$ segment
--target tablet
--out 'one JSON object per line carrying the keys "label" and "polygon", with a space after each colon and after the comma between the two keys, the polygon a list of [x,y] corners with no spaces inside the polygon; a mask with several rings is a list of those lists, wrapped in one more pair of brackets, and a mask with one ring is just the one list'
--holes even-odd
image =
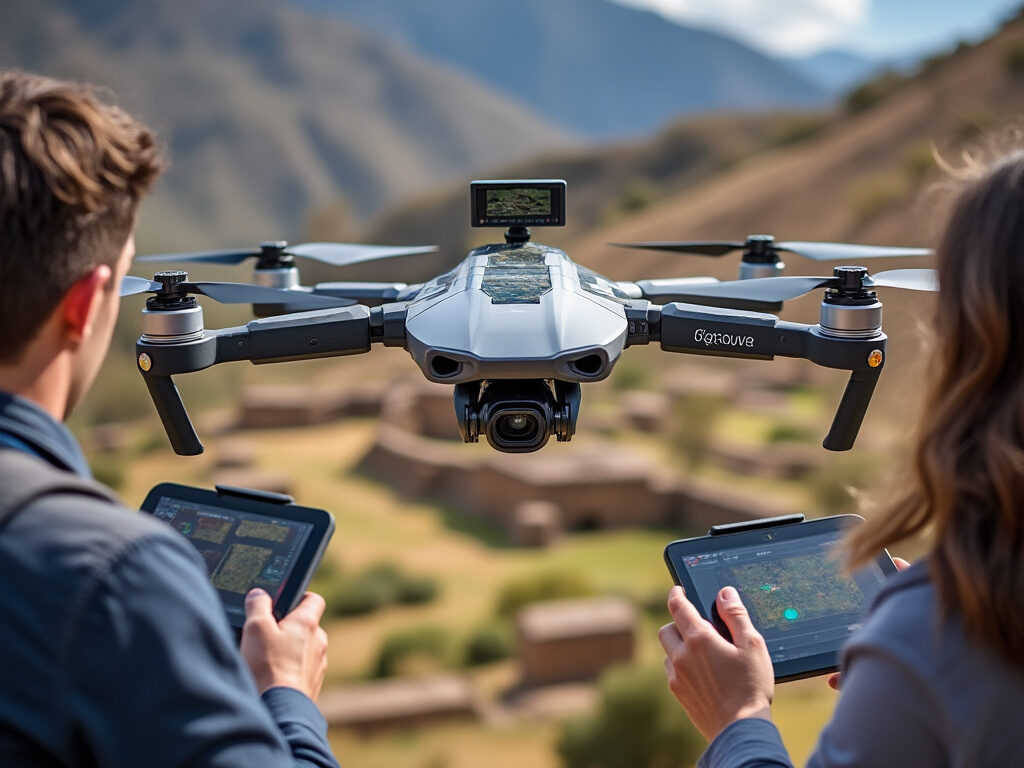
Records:
{"label": "tablet", "polygon": [[333,516],[325,510],[295,505],[291,496],[219,485],[214,491],[165,482],[152,488],[140,509],[164,521],[188,539],[205,561],[211,581],[219,594],[231,626],[239,629],[245,621],[244,600],[249,589],[259,587],[269,593],[274,603],[274,615],[279,621],[300,601],[321,559],[334,529]]}
{"label": "tablet", "polygon": [[707,536],[671,542],[665,549],[665,560],[676,584],[681,585],[698,612],[730,640],[726,627],[717,614],[716,597],[722,586],[735,586],[754,624],[765,640],[778,682],[836,671],[840,648],[859,625],[870,603],[896,568],[886,551],[869,565],[851,574],[845,571],[837,547],[845,531],[863,522],[858,515],[843,515],[804,521],[801,515],[713,527]]}

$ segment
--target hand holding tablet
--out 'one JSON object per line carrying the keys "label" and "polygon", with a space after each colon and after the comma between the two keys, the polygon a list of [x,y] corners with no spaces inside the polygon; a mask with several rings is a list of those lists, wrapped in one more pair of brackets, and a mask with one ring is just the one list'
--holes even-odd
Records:
{"label": "hand holding tablet", "polygon": [[245,597],[252,588],[262,588],[273,599],[273,616],[279,621],[300,602],[312,576],[320,562],[334,529],[334,518],[325,510],[295,505],[289,496],[218,485],[215,491],[167,483],[152,488],[140,509],[164,521],[188,539],[205,561],[213,585],[219,593],[230,625],[239,630],[245,622]]}
{"label": "hand holding tablet", "polygon": [[765,640],[777,682],[833,672],[837,667],[839,649],[859,623],[875,595],[896,568],[885,551],[871,565],[848,575],[836,549],[843,532],[863,521],[853,514],[806,521],[799,515],[712,528],[708,536],[672,542],[666,548],[664,557],[675,582],[684,588],[687,597],[701,617],[711,622],[723,637],[730,639],[725,624],[717,614],[717,596],[721,587],[735,586],[754,626]]}

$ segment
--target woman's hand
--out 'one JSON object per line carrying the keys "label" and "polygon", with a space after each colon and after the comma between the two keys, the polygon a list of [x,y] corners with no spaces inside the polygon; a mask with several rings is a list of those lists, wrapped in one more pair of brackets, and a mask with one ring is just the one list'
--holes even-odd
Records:
{"label": "woman's hand", "polygon": [[733,644],[724,639],[687,599],[682,588],[677,586],[669,592],[668,607],[674,621],[660,629],[659,638],[667,655],[665,665],[670,689],[698,729],[710,742],[728,725],[735,720],[752,717],[771,719],[770,706],[774,691],[774,673],[764,640],[754,627],[736,589],[724,587],[717,596],[718,612],[733,636]]}

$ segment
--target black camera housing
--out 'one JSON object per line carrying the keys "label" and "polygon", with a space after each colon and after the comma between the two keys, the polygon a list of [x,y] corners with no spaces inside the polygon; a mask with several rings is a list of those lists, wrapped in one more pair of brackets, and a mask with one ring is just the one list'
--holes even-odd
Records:
{"label": "black camera housing", "polygon": [[456,384],[453,397],[460,434],[466,443],[477,442],[482,433],[494,449],[508,453],[526,453],[535,451],[544,446],[553,434],[557,441],[569,441],[574,434],[581,396],[579,384],[552,380],[490,380]]}

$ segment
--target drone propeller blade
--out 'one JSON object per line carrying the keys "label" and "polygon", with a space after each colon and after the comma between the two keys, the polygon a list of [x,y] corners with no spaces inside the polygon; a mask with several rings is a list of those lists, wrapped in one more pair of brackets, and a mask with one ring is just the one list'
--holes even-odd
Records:
{"label": "drone propeller blade", "polygon": [[886,271],[865,278],[863,284],[868,287],[894,287],[913,290],[930,291],[939,291],[938,274],[934,269],[899,269]]}
{"label": "drone propeller blade", "polygon": [[721,256],[733,251],[744,247],[744,243],[740,242],[708,241],[686,241],[684,242],[654,242],[632,243],[610,243],[608,244],[617,247],[655,250],[677,252],[711,256]]}
{"label": "drone propeller blade", "polygon": [[314,242],[297,245],[286,249],[286,253],[335,266],[343,266],[380,259],[437,252],[437,246],[388,246]]}
{"label": "drone propeller blade", "polygon": [[148,292],[155,292],[160,290],[161,284],[141,277],[125,275],[122,279],[120,290],[120,296],[123,297]]}
{"label": "drone propeller blade", "polygon": [[233,265],[242,263],[245,259],[258,257],[261,253],[250,248],[242,250],[236,249],[181,253],[170,253],[142,256],[134,260],[138,262],[199,262],[225,264]]}
{"label": "drone propeller blade", "polygon": [[817,261],[847,261],[853,264],[864,258],[880,258],[925,256],[933,254],[931,249],[850,244],[822,242],[810,242],[788,241],[774,244],[775,250],[790,252]]}
{"label": "drone propeller blade", "polygon": [[776,303],[796,298],[833,281],[832,277],[783,276],[779,277],[758,278],[723,282],[689,287],[679,293],[689,296],[716,298],[724,298],[771,303]]}
{"label": "drone propeller blade", "polygon": [[294,290],[278,289],[255,285],[224,282],[204,282],[187,282],[184,287],[188,292],[203,294],[223,304],[283,304],[306,307],[314,309],[350,306],[356,304],[355,300],[318,295]]}

